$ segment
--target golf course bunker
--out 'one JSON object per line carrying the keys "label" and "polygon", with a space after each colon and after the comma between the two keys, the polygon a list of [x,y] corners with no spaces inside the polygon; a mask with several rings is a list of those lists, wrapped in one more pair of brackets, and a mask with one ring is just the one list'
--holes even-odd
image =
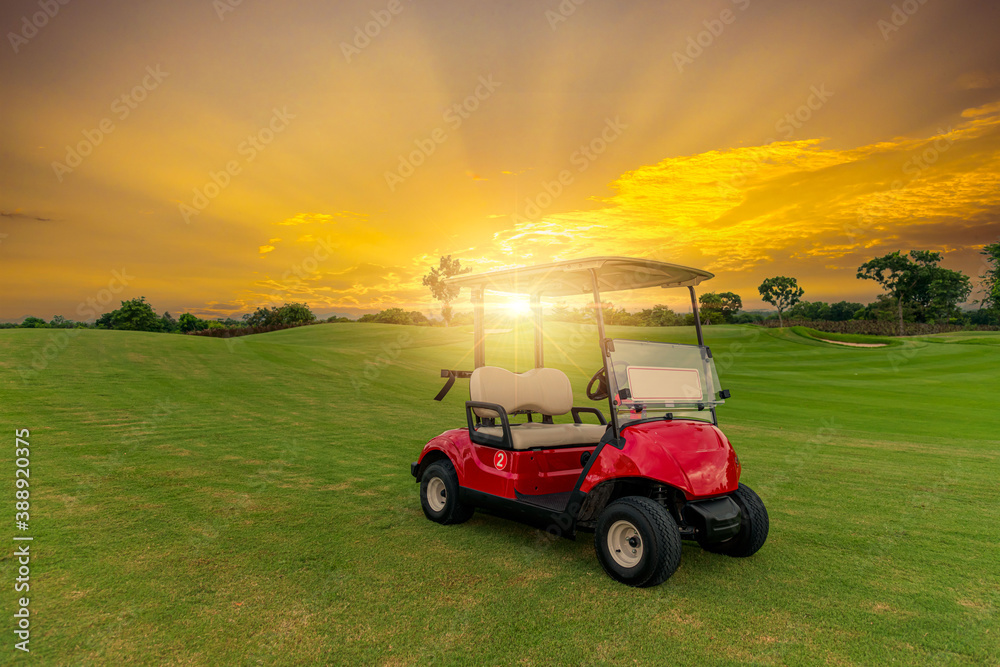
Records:
{"label": "golf course bunker", "polygon": [[869,348],[886,347],[887,343],[859,343],[840,341],[831,340],[823,338],[816,338],[824,342],[847,346]]}

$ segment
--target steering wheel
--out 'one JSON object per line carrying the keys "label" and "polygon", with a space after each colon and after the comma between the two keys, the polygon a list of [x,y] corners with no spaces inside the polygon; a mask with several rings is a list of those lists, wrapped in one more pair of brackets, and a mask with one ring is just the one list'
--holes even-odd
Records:
{"label": "steering wheel", "polygon": [[[586,391],[587,397],[592,400],[599,401],[606,400],[609,395],[609,390],[606,369],[603,367],[593,375],[588,384]],[[597,385],[596,389],[594,389],[595,382]]]}

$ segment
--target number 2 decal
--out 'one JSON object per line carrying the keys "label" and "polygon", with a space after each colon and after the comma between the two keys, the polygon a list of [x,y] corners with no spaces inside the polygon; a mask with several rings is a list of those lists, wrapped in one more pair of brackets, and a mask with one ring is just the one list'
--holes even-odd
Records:
{"label": "number 2 decal", "polygon": [[495,467],[499,470],[504,470],[507,460],[507,456],[506,452],[502,451],[498,451],[495,455],[494,459],[494,463]]}

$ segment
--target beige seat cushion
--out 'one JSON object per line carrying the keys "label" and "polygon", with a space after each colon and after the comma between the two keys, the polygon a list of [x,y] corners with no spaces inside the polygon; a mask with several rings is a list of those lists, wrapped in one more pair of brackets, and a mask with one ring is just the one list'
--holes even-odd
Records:
{"label": "beige seat cushion", "polygon": [[[470,394],[472,400],[500,404],[509,415],[521,410],[529,410],[546,415],[561,415],[569,412],[573,404],[573,397],[571,385],[567,376],[561,370],[550,368],[538,368],[519,374],[497,367],[484,366],[474,370],[470,380]],[[498,416],[494,411],[475,407],[476,414],[483,418],[493,418]]]}
{"label": "beige seat cushion", "polygon": [[[499,404],[509,414],[525,410],[552,416],[565,414],[571,411],[573,403],[572,389],[567,376],[560,370],[549,368],[539,368],[516,374],[501,368],[487,366],[476,369],[471,376],[470,389],[471,400]],[[586,424],[548,424],[536,422],[511,425],[512,446],[516,451],[542,447],[596,444],[605,433],[606,427],[602,425]],[[502,438],[502,426],[479,427],[478,432]],[[494,410],[474,408],[475,413],[482,418],[495,418],[499,416]]]}
{"label": "beige seat cushion", "polygon": [[[513,449],[522,450],[543,447],[596,444],[604,434],[607,427],[599,424],[546,424],[531,422],[531,423],[511,425],[511,433]],[[502,437],[502,427],[480,427],[477,431],[485,434]]]}

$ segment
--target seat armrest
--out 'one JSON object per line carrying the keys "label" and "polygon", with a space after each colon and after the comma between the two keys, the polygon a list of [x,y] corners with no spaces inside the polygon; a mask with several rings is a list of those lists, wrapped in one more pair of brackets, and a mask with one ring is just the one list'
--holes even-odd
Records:
{"label": "seat armrest", "polygon": [[[466,401],[465,406],[470,440],[474,443],[497,448],[513,449],[509,420],[504,407],[495,403],[476,401]],[[483,433],[476,430],[473,417],[473,408],[489,409],[497,413],[501,422],[502,436],[496,436]]]}
{"label": "seat armrest", "polygon": [[601,425],[607,425],[607,421],[603,414],[599,409],[591,407],[574,407],[570,409],[575,423],[583,423],[580,418],[580,413],[590,413],[597,416]]}

